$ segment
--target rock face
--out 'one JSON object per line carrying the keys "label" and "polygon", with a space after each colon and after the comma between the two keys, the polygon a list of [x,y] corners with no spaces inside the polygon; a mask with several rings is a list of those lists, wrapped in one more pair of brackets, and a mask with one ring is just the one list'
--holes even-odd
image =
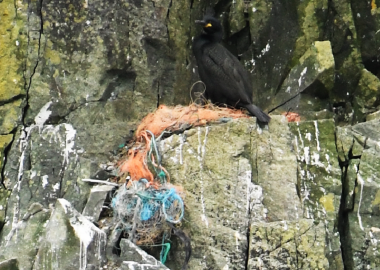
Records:
{"label": "rock face", "polygon": [[[288,1],[277,0],[227,1],[114,0],[108,1],[45,1],[1,0],[0,9],[0,269],[102,269],[166,269],[163,265],[126,240],[108,208],[113,186],[96,186],[81,179],[107,180],[118,172],[113,159],[119,149],[131,138],[140,120],[159,105],[187,105],[191,99],[190,91],[203,91],[192,84],[199,79],[191,50],[191,39],[200,32],[193,21],[202,17],[207,7],[212,6],[224,27],[224,45],[237,55],[252,77],[254,88],[254,103],[271,112],[272,120],[268,127],[258,127],[254,119],[233,121],[188,130],[159,142],[165,163],[174,183],[184,187],[186,209],[182,229],[191,238],[193,253],[188,269],[377,269],[380,262],[379,243],[380,183],[379,177],[380,65],[379,36],[380,14],[377,1],[348,0]],[[181,269],[186,254],[182,243],[173,238],[166,265],[171,269]],[[288,123],[279,113],[299,112],[301,123]]]}
{"label": "rock face", "polygon": [[[258,129],[254,120],[240,120],[221,125],[212,126],[188,131],[183,134],[169,138],[160,144],[166,167],[170,170],[172,178],[187,191],[185,200],[187,208],[191,209],[185,217],[184,227],[191,236],[194,254],[190,264],[190,269],[209,269],[213,267],[217,269],[244,269],[247,265],[247,254],[250,244],[249,231],[252,223],[265,225],[268,221],[291,220],[302,218],[301,205],[295,188],[297,181],[297,171],[295,154],[290,150],[291,135],[284,117],[274,117],[266,130]],[[177,260],[182,258],[181,253],[172,255]],[[284,193],[278,194],[276,190],[280,185]]]}
{"label": "rock face", "polygon": [[58,199],[54,209],[46,227],[45,234],[40,244],[33,268],[34,269],[88,269],[90,264],[95,269],[101,268],[105,262],[105,254],[106,234],[94,225],[74,209],[70,203],[64,199]]}
{"label": "rock face", "polygon": [[347,199],[341,204],[344,209],[343,219],[348,226],[344,228],[344,232],[345,236],[343,244],[348,243],[343,250],[343,254],[347,259],[347,263],[351,269],[370,268],[376,269],[379,262],[379,254],[377,244],[379,240],[379,196],[380,192],[379,179],[379,170],[380,166],[379,159],[379,143],[380,139],[377,131],[379,124],[379,119],[358,124],[352,127],[341,129],[339,138],[343,141],[347,141],[344,148],[340,150],[342,158],[344,157],[346,173],[343,182]]}
{"label": "rock face", "polygon": [[153,257],[149,255],[145,252],[141,250],[134,244],[130,241],[126,239],[121,239],[120,245],[121,253],[120,257],[128,260],[123,262],[120,269],[127,270],[134,270],[132,269],[141,270],[147,269],[156,270],[165,270],[169,269],[159,262]]}

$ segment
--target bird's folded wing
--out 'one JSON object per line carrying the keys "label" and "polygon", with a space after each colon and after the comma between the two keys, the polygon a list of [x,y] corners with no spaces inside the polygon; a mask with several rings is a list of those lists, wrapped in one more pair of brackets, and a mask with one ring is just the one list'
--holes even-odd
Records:
{"label": "bird's folded wing", "polygon": [[206,50],[203,56],[203,60],[208,68],[209,76],[214,76],[221,79],[223,84],[227,87],[235,90],[236,91],[240,92],[240,100],[244,102],[249,102],[250,98],[246,94],[245,89],[246,87],[243,80],[244,76],[246,76],[246,72],[241,64],[235,56],[234,56],[225,48],[219,44],[213,47]]}

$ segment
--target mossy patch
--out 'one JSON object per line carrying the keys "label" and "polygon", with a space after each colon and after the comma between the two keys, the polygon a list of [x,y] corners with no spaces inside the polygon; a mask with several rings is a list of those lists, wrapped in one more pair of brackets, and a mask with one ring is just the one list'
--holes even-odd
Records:
{"label": "mossy patch", "polygon": [[328,194],[321,197],[319,201],[323,206],[327,212],[333,212],[335,211],[334,202],[334,194],[332,193],[328,193]]}
{"label": "mossy patch", "polygon": [[0,188],[0,228],[3,226],[5,218],[6,210],[6,208],[7,202],[11,192],[10,190],[6,190],[2,188]]}
{"label": "mossy patch", "polygon": [[298,8],[299,24],[300,22],[301,33],[299,37],[296,42],[295,47],[294,55],[292,61],[292,67],[296,64],[299,58],[303,55],[313,42],[319,40],[324,28],[324,26],[318,22],[320,21],[318,17],[319,11],[327,10],[328,4],[328,0],[318,1],[310,0],[308,1],[304,1],[299,4]]}
{"label": "mossy patch", "polygon": [[46,49],[45,52],[45,58],[50,60],[51,64],[56,65],[60,64],[61,63],[61,59],[59,54],[60,53],[52,49],[53,43],[49,40],[47,43]]}
{"label": "mossy patch", "polygon": [[7,134],[11,132],[17,127],[17,122],[21,115],[21,110],[22,100],[20,99],[16,101],[15,102],[6,104],[2,106],[0,106],[0,134]]}
{"label": "mossy patch", "polygon": [[[4,157],[4,151],[8,145],[12,142],[13,138],[13,135],[11,134],[7,134],[9,135],[0,135],[0,171],[2,170],[4,163],[3,165]],[[2,182],[4,180],[0,178],[0,182]]]}
{"label": "mossy patch", "polygon": [[380,204],[380,188],[376,193],[375,198],[372,202],[372,206],[379,206]]}
{"label": "mossy patch", "polygon": [[26,35],[23,34],[23,28],[24,22],[21,16],[16,13],[15,4],[13,0],[5,0],[0,3],[0,15],[1,19],[0,30],[0,53],[1,57],[0,66],[0,74],[3,74],[0,78],[0,101],[5,101],[10,99],[25,92],[23,88],[24,84],[22,66],[24,62],[24,56],[27,42],[26,41]]}

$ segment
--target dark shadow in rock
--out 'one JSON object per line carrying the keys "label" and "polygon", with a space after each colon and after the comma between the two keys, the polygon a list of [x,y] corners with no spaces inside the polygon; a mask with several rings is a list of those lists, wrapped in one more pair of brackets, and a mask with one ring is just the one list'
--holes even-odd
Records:
{"label": "dark shadow in rock", "polygon": [[[98,100],[101,101],[106,101],[109,99],[116,99],[118,96],[119,92],[123,89],[127,88],[131,88],[130,86],[132,85],[132,90],[133,90],[135,82],[137,76],[135,72],[122,69],[121,70],[117,69],[113,69],[108,71],[107,70],[106,77],[107,77],[111,79],[103,93],[102,97]],[[104,82],[106,79],[104,78],[100,81]],[[120,91],[117,90],[120,85],[122,89],[119,89]]]}
{"label": "dark shadow in rock", "polygon": [[368,60],[363,61],[364,67],[373,74],[379,78],[380,78],[380,55],[378,56],[377,56],[370,58],[366,59]]}

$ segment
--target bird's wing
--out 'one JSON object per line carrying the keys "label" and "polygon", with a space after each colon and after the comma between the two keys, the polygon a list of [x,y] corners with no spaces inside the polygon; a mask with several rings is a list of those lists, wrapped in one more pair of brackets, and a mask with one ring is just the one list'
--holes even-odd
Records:
{"label": "bird's wing", "polygon": [[251,98],[248,93],[252,91],[252,89],[245,89],[250,87],[250,82],[244,80],[249,80],[243,67],[236,57],[231,54],[228,50],[221,45],[219,44],[214,46],[206,49],[203,58],[204,63],[205,61],[209,71],[209,76],[214,76],[221,79],[226,88],[231,89],[225,93],[227,98],[233,98],[228,96],[231,90],[239,92],[240,101],[244,103],[251,103]]}

